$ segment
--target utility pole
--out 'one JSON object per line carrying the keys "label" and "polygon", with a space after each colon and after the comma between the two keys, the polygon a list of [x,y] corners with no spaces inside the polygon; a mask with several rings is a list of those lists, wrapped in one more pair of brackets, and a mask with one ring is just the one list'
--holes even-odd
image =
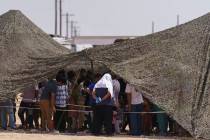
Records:
{"label": "utility pole", "polygon": [[59,1],[60,5],[59,4],[60,8],[59,6],[60,11],[60,36],[62,36],[62,0]]}
{"label": "utility pole", "polygon": [[71,38],[73,38],[73,28],[74,24],[73,26],[74,22],[75,21],[71,20]]}
{"label": "utility pole", "polygon": [[69,15],[70,14],[66,13],[66,37],[68,40],[69,34],[69,27],[68,29],[69,21]]}
{"label": "utility pole", "polygon": [[76,26],[75,24],[74,29],[74,37],[80,36],[79,35],[79,26]]}
{"label": "utility pole", "polygon": [[180,22],[179,18],[180,18],[178,14],[177,17],[177,25],[178,27],[180,23],[178,22]]}
{"label": "utility pole", "polygon": [[71,24],[69,18],[73,17],[75,15],[73,14],[69,14],[68,12],[64,15],[62,15],[66,17],[66,38],[69,38],[69,24]]}
{"label": "utility pole", "polygon": [[71,38],[75,37],[74,36],[75,31],[74,30],[75,24],[78,22],[71,20]]}
{"label": "utility pole", "polygon": [[77,37],[77,27],[75,25],[74,30],[74,37]]}
{"label": "utility pole", "polygon": [[153,20],[152,23],[152,33],[153,35],[155,28],[154,30],[155,26],[154,28],[155,24]]}
{"label": "utility pole", "polygon": [[57,8],[57,2],[59,1],[55,0],[55,34],[57,37],[57,10],[58,6]]}
{"label": "utility pole", "polygon": [[76,36],[80,36],[80,27],[78,26],[75,27],[76,31]]}

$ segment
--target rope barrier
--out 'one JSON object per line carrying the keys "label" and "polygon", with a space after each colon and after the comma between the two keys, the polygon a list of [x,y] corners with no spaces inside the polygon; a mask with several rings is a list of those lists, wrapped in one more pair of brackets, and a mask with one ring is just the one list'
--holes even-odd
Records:
{"label": "rope barrier", "polygon": [[[73,106],[87,108],[91,108],[91,106],[80,105],[70,104],[65,104],[68,106]],[[39,100],[33,99],[35,100],[31,99],[24,99],[21,101],[25,102],[23,101],[31,101],[31,103],[39,103]],[[58,105],[62,105],[60,104],[55,104]],[[26,103],[27,103],[28,102],[26,102]]]}
{"label": "rope barrier", "polygon": [[[159,111],[155,112],[122,112],[122,114],[164,114],[167,112],[162,111]],[[73,110],[63,109],[65,110],[61,109],[56,109],[57,111],[72,112],[76,112],[89,113],[94,111],[77,110]],[[0,108],[14,108],[18,107],[24,109],[31,109],[40,110],[40,108],[28,107],[14,106],[0,106]]]}
{"label": "rope barrier", "polygon": [[162,111],[159,111],[155,112],[123,112],[123,114],[165,114],[167,112]]}

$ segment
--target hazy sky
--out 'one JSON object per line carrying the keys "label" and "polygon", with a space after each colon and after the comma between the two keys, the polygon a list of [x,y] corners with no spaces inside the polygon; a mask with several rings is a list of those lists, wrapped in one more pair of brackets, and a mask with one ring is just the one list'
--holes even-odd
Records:
{"label": "hazy sky", "polygon": [[[143,35],[151,33],[151,24],[153,20],[155,23],[155,31],[159,31],[176,25],[176,17],[178,13],[180,16],[180,24],[203,15],[210,11],[210,0],[63,0],[63,13],[69,12],[75,14],[74,20],[78,21],[78,26],[80,26],[80,35]],[[20,10],[27,16],[36,24],[48,33],[54,33],[54,0],[0,0],[0,14],[4,13],[11,9],[16,9]],[[65,23],[65,17],[63,18],[63,22]],[[64,31],[65,29],[65,24],[63,25]],[[65,36],[65,31],[62,32]]]}

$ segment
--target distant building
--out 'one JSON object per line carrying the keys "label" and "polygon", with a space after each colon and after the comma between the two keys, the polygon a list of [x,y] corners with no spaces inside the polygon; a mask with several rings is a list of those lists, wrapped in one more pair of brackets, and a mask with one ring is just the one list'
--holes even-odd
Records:
{"label": "distant building", "polygon": [[71,50],[72,50],[71,40],[70,42],[70,40],[63,37],[53,37],[54,40],[63,46]]}
{"label": "distant building", "polygon": [[85,44],[100,45],[108,45],[113,44],[116,40],[120,40],[131,39],[138,37],[136,36],[76,36],[78,37],[74,37],[74,43],[77,44]]}
{"label": "distant building", "polygon": [[52,35],[50,36],[54,38],[53,39],[65,47],[72,50],[72,52],[76,52],[81,51],[88,48],[91,48],[96,45],[109,45],[114,43],[115,42],[116,42],[128,39],[133,39],[137,37],[138,36],[78,36],[71,39],[67,39],[64,37],[60,37]]}

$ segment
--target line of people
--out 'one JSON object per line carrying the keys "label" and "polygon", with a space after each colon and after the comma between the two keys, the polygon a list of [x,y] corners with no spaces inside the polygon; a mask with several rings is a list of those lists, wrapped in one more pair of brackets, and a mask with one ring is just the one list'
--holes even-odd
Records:
{"label": "line of people", "polygon": [[[126,131],[126,128],[129,127],[128,134],[137,136],[142,135],[149,135],[156,132],[162,135],[167,135],[167,132],[173,130],[175,122],[170,119],[170,121],[165,113],[157,114],[123,113],[126,112],[141,112],[162,111],[157,106],[151,103],[147,99],[143,97],[141,92],[132,85],[126,82],[114,74],[105,73],[107,74],[102,75],[98,73],[96,74],[82,69],[77,72],[73,71],[65,72],[64,70],[60,70],[55,77],[27,87],[23,90],[22,99],[18,113],[18,115],[21,121],[21,125],[17,128],[30,129],[36,128],[45,131],[59,131],[60,133],[69,132],[75,133],[79,131],[87,130],[86,132],[92,133],[95,135],[100,135],[104,133],[107,135],[112,135],[115,133],[119,134]],[[14,101],[8,100],[4,102],[0,102],[0,106],[11,106],[11,108],[7,108],[1,107],[1,114],[2,128],[7,129],[7,122],[5,114],[9,114],[9,120],[10,128],[15,129],[15,125],[14,108],[12,108]],[[73,111],[66,111],[71,110]]]}

